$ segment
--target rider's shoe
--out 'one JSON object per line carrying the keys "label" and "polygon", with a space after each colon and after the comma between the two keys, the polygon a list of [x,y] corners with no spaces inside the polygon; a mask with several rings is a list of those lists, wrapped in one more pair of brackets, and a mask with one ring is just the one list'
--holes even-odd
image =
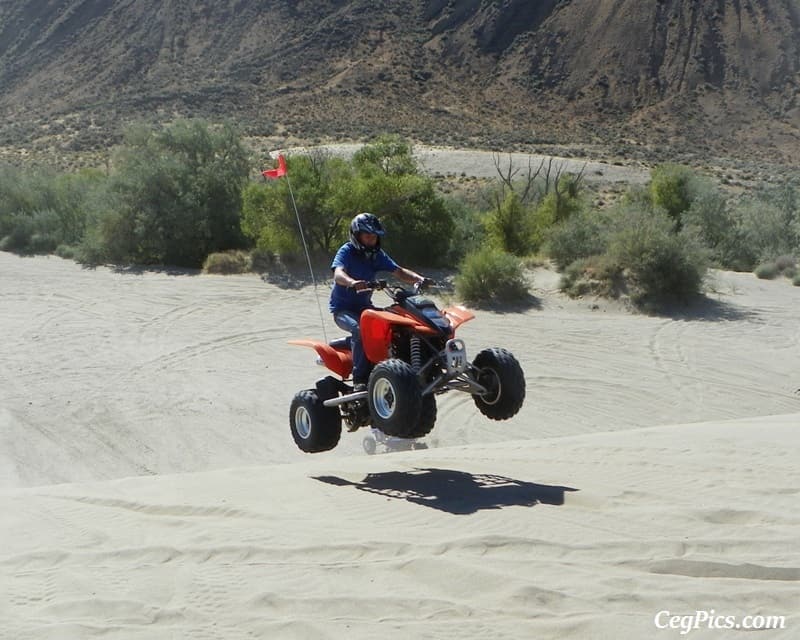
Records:
{"label": "rider's shoe", "polygon": [[367,384],[365,383],[354,383],[353,387],[353,391],[354,393],[363,392],[367,390]]}

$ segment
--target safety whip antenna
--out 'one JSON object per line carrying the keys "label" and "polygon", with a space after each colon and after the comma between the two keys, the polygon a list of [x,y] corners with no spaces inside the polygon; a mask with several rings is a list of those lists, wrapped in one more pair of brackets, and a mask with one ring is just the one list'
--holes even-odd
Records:
{"label": "safety whip antenna", "polygon": [[318,308],[324,340],[328,342],[323,311],[319,299],[317,282],[314,273],[311,259],[303,228],[294,196],[285,161],[283,155],[279,153],[278,160],[278,168],[261,172],[265,177],[274,179],[285,176],[300,235],[305,253],[314,290],[314,295]]}

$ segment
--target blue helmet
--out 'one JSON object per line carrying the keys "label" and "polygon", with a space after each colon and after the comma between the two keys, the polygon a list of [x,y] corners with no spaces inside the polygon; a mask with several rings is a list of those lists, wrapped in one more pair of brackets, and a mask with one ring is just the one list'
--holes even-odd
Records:
{"label": "blue helmet", "polygon": [[[356,250],[363,253],[368,257],[374,255],[380,248],[380,237],[385,234],[384,228],[377,217],[371,213],[366,212],[357,214],[352,220],[350,226],[350,242]],[[368,233],[378,235],[378,241],[374,247],[365,247],[359,240],[357,235],[361,233]]]}

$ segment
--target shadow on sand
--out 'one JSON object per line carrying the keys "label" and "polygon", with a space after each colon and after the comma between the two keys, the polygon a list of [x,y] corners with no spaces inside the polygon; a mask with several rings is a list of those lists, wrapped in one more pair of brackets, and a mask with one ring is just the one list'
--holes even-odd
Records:
{"label": "shadow on sand", "polygon": [[705,296],[698,296],[683,305],[672,305],[662,309],[656,315],[675,320],[710,322],[723,321],[733,322],[738,321],[756,321],[760,320],[760,314],[756,311]]}
{"label": "shadow on sand", "polygon": [[488,301],[472,303],[467,305],[469,308],[482,311],[487,311],[502,315],[507,314],[522,313],[531,310],[541,310],[543,307],[541,300],[532,294],[527,294],[521,299],[514,302],[496,302]]}
{"label": "shadow on sand", "polygon": [[116,273],[131,275],[143,275],[148,273],[155,274],[161,274],[171,276],[198,276],[202,274],[202,270],[190,268],[164,265],[110,265],[110,269]]}
{"label": "shadow on sand", "polygon": [[399,499],[456,515],[469,515],[485,509],[498,509],[510,506],[534,506],[538,504],[563,505],[565,492],[578,491],[571,487],[543,485],[521,481],[502,476],[489,474],[474,474],[454,470],[430,468],[423,468],[410,471],[397,471],[369,474],[361,482],[354,482],[335,476],[319,476],[314,479],[336,486],[344,486],[390,498]]}

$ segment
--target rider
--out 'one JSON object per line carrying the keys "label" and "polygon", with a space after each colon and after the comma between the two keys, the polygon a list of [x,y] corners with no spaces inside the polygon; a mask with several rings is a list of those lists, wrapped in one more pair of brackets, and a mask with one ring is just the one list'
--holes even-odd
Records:
{"label": "rider", "polygon": [[380,246],[380,237],[386,233],[377,216],[371,213],[364,212],[356,215],[350,223],[350,240],[339,248],[331,265],[334,279],[329,306],[338,327],[352,334],[351,347],[353,362],[353,382],[355,391],[365,390],[372,364],[366,358],[361,340],[359,325],[360,314],[366,309],[372,307],[369,281],[373,281],[379,271],[388,271],[399,279],[410,284],[423,284],[429,282],[426,278],[397,264]]}

